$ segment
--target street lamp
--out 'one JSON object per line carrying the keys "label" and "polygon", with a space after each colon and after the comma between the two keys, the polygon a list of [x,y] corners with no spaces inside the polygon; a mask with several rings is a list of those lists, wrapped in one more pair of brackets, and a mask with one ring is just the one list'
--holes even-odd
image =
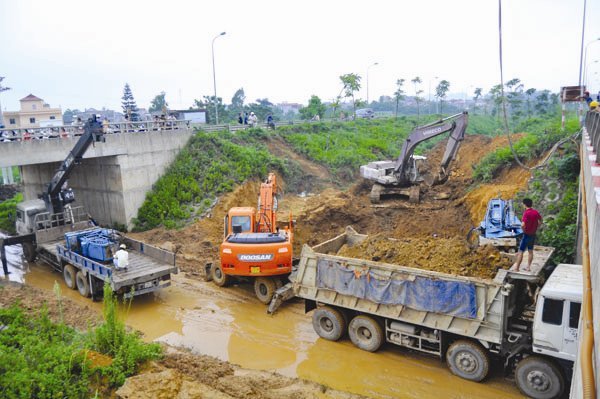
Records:
{"label": "street lamp", "polygon": [[366,89],[367,92],[366,95],[367,107],[369,103],[369,69],[374,66],[378,65],[378,62],[375,62],[367,68],[367,72]]}
{"label": "street lamp", "polygon": [[221,33],[213,38],[212,43],[212,53],[213,75],[214,93],[215,109],[215,113],[216,117],[215,118],[216,124],[218,124],[218,102],[217,98],[216,79],[215,65],[214,56],[214,43],[217,38],[226,34],[226,32],[221,32]]}
{"label": "street lamp", "polygon": [[[0,77],[0,93],[11,89],[12,88],[2,86],[1,83],[4,79],[6,77]],[[3,117],[3,115],[1,103],[0,104],[0,126],[4,126]]]}
{"label": "street lamp", "polygon": [[[583,66],[584,70],[583,75],[584,79],[587,72],[587,65],[586,67],[587,59],[587,53],[589,45],[595,42],[600,41],[600,38],[596,38],[588,42],[585,47],[585,52]],[[580,86],[582,86],[580,90],[581,91],[580,95],[583,96],[583,85],[585,84],[582,84],[581,79],[582,76],[580,74]]]}

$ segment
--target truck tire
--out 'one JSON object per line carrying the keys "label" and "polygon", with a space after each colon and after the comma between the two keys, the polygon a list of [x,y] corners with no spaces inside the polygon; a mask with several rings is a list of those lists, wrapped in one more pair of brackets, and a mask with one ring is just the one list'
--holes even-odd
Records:
{"label": "truck tire", "polygon": [[211,269],[211,273],[212,279],[215,284],[220,287],[225,287],[230,285],[232,280],[230,276],[229,276],[224,273],[220,264],[215,264]]}
{"label": "truck tire", "polygon": [[565,388],[564,378],[559,368],[551,361],[542,357],[536,356],[530,356],[518,363],[515,373],[515,377],[518,388],[525,395],[537,399],[548,399],[561,397]]}
{"label": "truck tire", "polygon": [[34,243],[30,242],[24,242],[26,243],[22,243],[22,246],[23,254],[27,262],[34,262],[36,258],[37,254],[36,251],[36,247]]}
{"label": "truck tire", "polygon": [[68,264],[64,266],[63,271],[63,276],[67,287],[73,290],[77,288],[76,281],[76,271],[75,267],[70,264]]}
{"label": "truck tire", "polygon": [[378,350],[384,342],[385,339],[382,327],[374,318],[366,315],[358,315],[351,320],[348,329],[350,339],[354,345],[363,350],[371,352],[374,352]]}
{"label": "truck tire", "polygon": [[274,278],[264,277],[257,277],[254,282],[254,288],[255,294],[261,303],[265,304],[269,304],[271,301],[274,293],[276,289],[276,283]]}
{"label": "truck tire", "polygon": [[85,276],[83,272],[79,271],[77,271],[75,279],[76,281],[77,288],[81,296],[85,297],[89,297],[90,295],[90,289],[88,280],[87,276]]}
{"label": "truck tire", "polygon": [[346,320],[342,312],[334,308],[327,306],[316,309],[314,312],[312,319],[313,328],[320,337],[332,341],[337,341],[342,337],[346,329]]}
{"label": "truck tire", "polygon": [[465,340],[458,340],[451,344],[446,354],[447,363],[452,373],[462,378],[473,381],[478,382],[482,381],[487,376],[489,369],[489,358],[487,352],[479,345],[471,341]]}

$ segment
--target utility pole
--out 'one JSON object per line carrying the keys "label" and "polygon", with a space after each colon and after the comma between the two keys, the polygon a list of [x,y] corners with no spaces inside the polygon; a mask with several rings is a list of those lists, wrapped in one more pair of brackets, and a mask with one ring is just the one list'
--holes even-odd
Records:
{"label": "utility pole", "polygon": [[378,62],[376,62],[372,64],[367,68],[367,72],[366,91],[366,97],[367,107],[369,104],[369,69],[374,66],[378,65]]}

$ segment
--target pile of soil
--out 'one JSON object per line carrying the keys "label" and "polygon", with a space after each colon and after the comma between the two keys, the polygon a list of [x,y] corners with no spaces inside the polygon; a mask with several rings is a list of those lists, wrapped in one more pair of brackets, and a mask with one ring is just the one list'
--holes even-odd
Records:
{"label": "pile of soil", "polygon": [[462,276],[486,279],[493,279],[500,268],[510,268],[511,262],[507,259],[502,257],[497,249],[491,246],[480,247],[472,251],[461,238],[439,238],[435,237],[417,238],[391,239],[381,234],[369,238],[360,244],[352,247],[343,246],[337,255],[381,262]]}

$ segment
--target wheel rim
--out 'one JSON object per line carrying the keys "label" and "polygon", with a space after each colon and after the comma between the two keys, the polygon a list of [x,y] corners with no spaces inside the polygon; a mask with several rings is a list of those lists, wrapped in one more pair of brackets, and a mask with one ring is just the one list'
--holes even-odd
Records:
{"label": "wheel rim", "polygon": [[72,274],[65,270],[64,275],[65,281],[69,287],[73,285],[73,280],[71,275]]}
{"label": "wheel rim", "polygon": [[536,391],[540,392],[544,392],[548,390],[551,385],[551,381],[550,377],[546,374],[538,370],[528,372],[527,377],[527,381],[530,386]]}
{"label": "wheel rim", "polygon": [[476,357],[472,354],[468,352],[463,351],[458,354],[455,361],[456,365],[462,372],[469,373],[473,373],[477,368],[477,361]]}
{"label": "wheel rim", "polygon": [[365,339],[370,340],[372,337],[372,333],[368,328],[364,327],[360,327],[357,332],[360,337]]}
{"label": "wheel rim", "polygon": [[221,280],[223,275],[222,276],[222,272],[220,268],[216,268],[215,271],[215,277],[217,280]]}
{"label": "wheel rim", "polygon": [[331,319],[323,317],[324,318],[321,318],[319,323],[322,329],[327,332],[331,332],[333,329],[333,323]]}
{"label": "wheel rim", "polygon": [[262,284],[259,284],[258,290],[261,295],[266,296],[268,292],[268,290],[265,284],[264,283],[260,283]]}

